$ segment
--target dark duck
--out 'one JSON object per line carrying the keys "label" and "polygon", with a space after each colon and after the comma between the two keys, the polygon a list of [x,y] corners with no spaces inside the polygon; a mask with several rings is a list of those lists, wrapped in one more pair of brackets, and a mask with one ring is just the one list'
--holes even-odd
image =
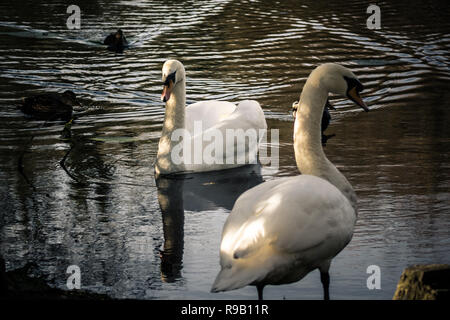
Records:
{"label": "dark duck", "polygon": [[121,29],[118,29],[116,33],[112,33],[105,38],[104,43],[104,44],[108,46],[107,49],[114,52],[121,53],[128,45],[128,43]]}
{"label": "dark duck", "polygon": [[41,94],[30,97],[24,98],[20,109],[26,114],[38,119],[49,120],[56,120],[60,119],[68,121],[72,118],[73,106],[81,106],[76,97],[75,93],[69,90],[62,93],[49,93]]}
{"label": "dark duck", "polygon": [[[335,111],[335,109],[331,104],[327,98],[322,116],[321,123],[321,125],[322,145],[325,146],[328,140],[329,139],[335,136],[335,134],[327,135],[323,134],[329,125],[331,120],[331,116],[329,112],[330,109]],[[299,105],[299,101],[295,101],[292,106],[292,110],[294,118],[296,117],[296,112]]]}

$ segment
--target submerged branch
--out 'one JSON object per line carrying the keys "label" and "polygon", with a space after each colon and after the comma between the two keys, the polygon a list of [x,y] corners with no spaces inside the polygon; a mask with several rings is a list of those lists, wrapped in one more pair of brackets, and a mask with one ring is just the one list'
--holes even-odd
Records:
{"label": "submerged branch", "polygon": [[69,177],[79,184],[84,185],[87,183],[83,182],[82,182],[69,171],[65,165],[65,162],[68,156],[73,149],[75,145],[73,144],[71,144],[71,146],[59,163],[62,168],[66,173]]}
{"label": "submerged branch", "polygon": [[27,183],[29,185],[32,187],[33,191],[36,191],[36,189],[26,174],[24,170],[24,166],[23,161],[24,156],[32,142],[34,138],[34,136],[33,134],[28,142],[24,148],[19,156],[18,163],[18,170],[19,172],[23,177]]}
{"label": "submerged branch", "polygon": [[64,139],[72,141],[69,149],[65,154],[61,160],[59,162],[60,165],[69,177],[79,184],[84,185],[86,185],[86,183],[81,181],[69,171],[65,164],[66,159],[74,148],[75,146],[75,139],[72,139],[71,130],[71,126],[75,118],[74,116],[71,120],[66,123],[62,131],[61,135]]}

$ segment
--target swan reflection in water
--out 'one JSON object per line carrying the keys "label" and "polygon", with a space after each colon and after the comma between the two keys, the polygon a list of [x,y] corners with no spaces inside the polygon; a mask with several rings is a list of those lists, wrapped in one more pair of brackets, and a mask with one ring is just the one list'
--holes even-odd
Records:
{"label": "swan reflection in water", "polygon": [[161,266],[161,277],[164,282],[173,282],[181,278],[184,243],[184,210],[197,212],[215,209],[220,207],[231,210],[237,198],[245,191],[263,182],[260,164],[252,164],[243,167],[219,171],[190,174],[166,177],[161,176],[156,181],[158,192],[158,199],[162,215],[164,242],[163,250],[160,250]]}

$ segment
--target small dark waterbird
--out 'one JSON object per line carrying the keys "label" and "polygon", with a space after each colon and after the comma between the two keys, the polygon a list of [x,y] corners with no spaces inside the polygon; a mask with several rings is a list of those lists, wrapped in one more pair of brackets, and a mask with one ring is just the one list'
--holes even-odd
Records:
{"label": "small dark waterbird", "polygon": [[24,113],[33,117],[33,118],[45,120],[56,120],[60,119],[68,121],[72,118],[73,108],[75,106],[81,106],[80,102],[77,99],[75,93],[67,89],[64,93],[46,93],[24,98],[19,108]]}
{"label": "small dark waterbird", "polygon": [[108,46],[107,49],[114,52],[121,53],[122,53],[124,49],[128,46],[128,42],[125,37],[122,30],[118,29],[115,33],[112,33],[105,38],[104,43],[104,44]]}
{"label": "small dark waterbird", "polygon": [[331,104],[328,99],[327,99],[322,117],[321,124],[322,141],[322,145],[325,146],[328,140],[329,139],[335,136],[335,134],[328,135],[324,134],[325,130],[327,129],[329,125],[331,120],[331,116],[329,110],[337,110]]}

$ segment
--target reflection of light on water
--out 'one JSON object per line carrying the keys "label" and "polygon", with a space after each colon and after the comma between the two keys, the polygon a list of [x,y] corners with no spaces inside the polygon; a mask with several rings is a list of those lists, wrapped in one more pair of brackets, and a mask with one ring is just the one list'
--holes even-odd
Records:
{"label": "reflection of light on water", "polygon": [[[208,292],[219,267],[218,254],[223,224],[238,195],[261,180],[255,179],[251,184],[243,174],[231,180],[227,172],[213,185],[207,173],[196,183],[190,179],[184,181],[183,202],[186,214],[182,277],[169,285],[161,280],[159,251],[164,242],[162,222],[153,173],[165,109],[159,98],[161,91],[161,66],[168,56],[179,57],[190,71],[188,104],[207,99],[239,101],[245,99],[257,99],[263,106],[270,128],[280,129],[280,145],[263,144],[262,149],[279,148],[280,170],[262,165],[262,176],[265,181],[298,174],[292,146],[293,121],[289,106],[298,98],[303,83],[314,65],[322,61],[338,62],[350,66],[367,88],[362,94],[373,112],[363,114],[346,99],[332,98],[339,110],[333,113],[329,132],[337,134],[324,151],[351,182],[358,194],[360,211],[354,236],[348,247],[333,261],[333,272],[339,281],[333,282],[332,299],[391,298],[404,264],[447,262],[450,234],[448,185],[450,178],[448,162],[448,109],[443,101],[448,86],[447,21],[427,9],[422,12],[420,32],[411,26],[411,18],[416,12],[400,2],[385,3],[386,9],[393,13],[389,28],[384,28],[375,35],[364,28],[355,29],[352,9],[363,1],[345,7],[331,1],[326,8],[308,0],[303,7],[281,2],[275,7],[269,2],[218,3],[214,1],[156,3],[140,0],[109,3],[107,15],[101,7],[86,8],[81,30],[73,32],[65,28],[66,10],[60,10],[60,19],[37,10],[23,10],[13,2],[1,2],[2,20],[18,20],[0,22],[0,49],[8,59],[0,59],[3,80],[0,102],[0,162],[2,217],[0,224],[2,254],[11,270],[22,266],[25,261],[37,263],[40,274],[57,286],[65,287],[67,274],[54,271],[76,262],[82,267],[82,285],[118,297],[134,298],[233,299],[255,299],[254,287],[215,295]],[[57,165],[70,145],[60,140],[61,122],[41,127],[42,122],[26,119],[14,104],[23,97],[47,91],[59,92],[70,89],[80,96],[87,112],[76,120],[72,128],[72,136],[83,139],[71,153],[65,165],[78,177],[88,177],[88,186],[79,186]],[[268,298],[322,298],[317,272],[297,284],[270,288]],[[121,56],[107,52],[103,44],[104,37],[121,26],[132,46]],[[382,268],[384,289],[377,293],[364,287],[368,264],[378,264]],[[24,158],[24,166],[37,191],[30,189],[17,173],[17,154],[32,134],[35,138]],[[234,240],[269,235],[268,226],[278,217],[275,210],[273,216],[251,226]],[[431,6],[437,13],[446,3],[436,0]],[[171,239],[178,237],[180,229],[174,228]],[[238,234],[240,225],[234,227],[233,234]],[[54,3],[45,5],[51,13]]]}

